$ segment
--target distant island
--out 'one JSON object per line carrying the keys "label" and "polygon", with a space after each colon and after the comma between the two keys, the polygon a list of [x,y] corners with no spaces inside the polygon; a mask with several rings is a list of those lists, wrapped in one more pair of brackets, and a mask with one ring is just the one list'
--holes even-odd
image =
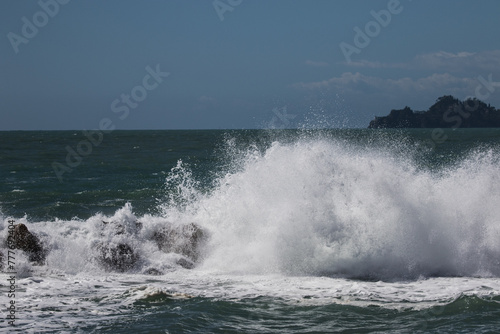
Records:
{"label": "distant island", "polygon": [[446,95],[438,98],[435,104],[430,107],[427,111],[414,111],[407,106],[403,109],[397,110],[392,110],[388,116],[378,117],[371,121],[368,128],[460,128],[495,128],[500,127],[500,109],[497,109],[475,98],[468,99],[464,101],[459,100],[450,95]]}

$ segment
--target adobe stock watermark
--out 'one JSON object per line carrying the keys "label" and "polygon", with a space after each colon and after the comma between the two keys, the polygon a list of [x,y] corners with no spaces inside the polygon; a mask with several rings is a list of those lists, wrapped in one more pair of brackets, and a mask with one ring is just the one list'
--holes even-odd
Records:
{"label": "adobe stock watermark", "polygon": [[37,2],[41,9],[41,10],[33,14],[31,20],[24,16],[21,19],[22,23],[20,34],[17,34],[13,32],[8,32],[7,37],[15,53],[19,53],[19,46],[22,44],[28,44],[30,40],[36,37],[40,29],[46,26],[50,20],[54,18],[59,12],[62,5],[66,5],[71,0],[41,0]]}
{"label": "adobe stock watermark", "polygon": [[291,124],[291,120],[293,120],[296,116],[297,115],[288,114],[287,112],[287,108],[288,107],[284,106],[280,108],[275,107],[272,111],[274,115],[270,122],[268,124],[268,128],[273,129],[282,129],[289,128]]}
{"label": "adobe stock watermark", "polygon": [[8,251],[6,272],[8,276],[6,287],[9,289],[7,294],[9,301],[7,305],[3,305],[7,308],[7,314],[6,321],[10,326],[15,327],[16,318],[16,314],[18,310],[19,305],[16,305],[16,291],[18,287],[16,283],[16,278],[17,274],[15,266],[16,266],[15,257],[16,257],[15,234],[15,229],[14,220],[8,220],[8,230],[7,245]]}
{"label": "adobe stock watermark", "polygon": [[348,64],[351,63],[351,56],[354,54],[360,54],[362,50],[369,46],[373,38],[375,38],[381,33],[382,29],[387,27],[391,22],[392,16],[400,14],[403,10],[403,6],[401,5],[399,0],[389,0],[387,4],[387,9],[383,9],[377,12],[373,10],[370,13],[374,20],[367,22],[364,27],[364,31],[356,25],[353,29],[355,33],[353,40],[353,45],[342,41],[339,46]]}
{"label": "adobe stock watermark", "polygon": [[244,1],[242,0],[213,0],[212,4],[220,20],[220,21],[224,21],[224,16],[226,12],[231,12]]}
{"label": "adobe stock watermark", "polygon": [[[453,110],[447,110],[443,115],[443,120],[447,123],[455,122],[451,127],[453,129],[459,128],[462,124],[463,120],[468,118],[474,112],[479,108],[479,100],[484,100],[489,98],[496,90],[495,88],[500,88],[500,82],[493,82],[493,74],[489,74],[488,79],[486,79],[482,76],[477,77],[479,83],[475,90],[475,96],[466,98],[464,109],[459,105],[454,106]],[[437,144],[443,144],[448,138],[448,137],[442,128],[434,128],[431,134],[431,139],[427,140],[427,143],[433,150]],[[470,106],[468,102],[474,102],[474,105]],[[455,113],[457,115],[450,116],[451,113]]]}
{"label": "adobe stock watermark", "polygon": [[[72,172],[73,169],[79,166],[82,162],[84,157],[89,156],[92,152],[94,147],[99,146],[102,142],[105,134],[111,133],[116,127],[111,118],[102,118],[98,124],[98,129],[88,131],[83,129],[82,133],[85,138],[78,142],[75,148],[68,145],[65,147],[67,154],[64,162],[52,161],[52,167],[57,178],[62,184],[64,174]],[[112,112],[117,115],[120,120],[124,120],[130,115],[130,110],[138,107],[140,102],[144,101],[148,97],[148,92],[156,89],[170,74],[169,72],[162,72],[158,63],[154,69],[147,65],[145,69],[147,73],[142,80],[142,85],[138,85],[132,88],[129,94],[122,93],[119,98],[112,101],[110,107]]]}

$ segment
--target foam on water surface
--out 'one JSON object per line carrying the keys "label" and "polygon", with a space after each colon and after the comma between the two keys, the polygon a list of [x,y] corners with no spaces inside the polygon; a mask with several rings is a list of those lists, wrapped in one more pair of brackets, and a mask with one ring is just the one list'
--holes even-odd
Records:
{"label": "foam on water surface", "polygon": [[262,298],[269,298],[293,306],[314,306],[336,304],[357,307],[368,307],[373,306],[397,310],[421,310],[433,307],[448,305],[465,296],[475,296],[486,300],[499,295],[500,283],[497,279],[473,278],[437,278],[404,282],[372,282],[322,277],[292,277],[273,275],[262,276],[258,275],[221,275],[199,271],[178,270],[159,277],[126,274],[90,275],[56,275],[47,273],[18,280],[20,294],[17,303],[22,306],[19,313],[19,326],[28,329],[46,330],[52,328],[81,328],[85,326],[96,326],[115,321],[124,316],[133,317],[137,310],[138,305],[145,304],[152,306],[165,304],[173,300],[185,300],[197,298],[237,302]]}

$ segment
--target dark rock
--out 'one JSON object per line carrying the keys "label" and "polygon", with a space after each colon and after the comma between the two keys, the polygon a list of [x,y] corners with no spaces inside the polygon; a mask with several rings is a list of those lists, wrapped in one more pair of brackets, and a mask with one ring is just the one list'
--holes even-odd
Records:
{"label": "dark rock", "polygon": [[369,123],[369,128],[495,128],[500,127],[500,109],[496,109],[475,98],[461,101],[449,95],[438,98],[435,104],[430,107],[428,111],[419,111],[415,112],[408,107],[400,110],[392,110],[388,116],[381,117],[377,117]]}
{"label": "dark rock", "polygon": [[[126,229],[124,225],[118,222],[113,221],[109,222],[105,221],[102,221],[103,225],[110,228],[114,229],[114,233],[117,235],[121,235],[125,233]],[[135,233],[141,230],[143,225],[142,223],[135,221],[134,226],[135,230],[132,231]]]}
{"label": "dark rock", "polygon": [[157,244],[160,250],[168,253],[172,252],[186,256],[191,261],[196,262],[200,256],[200,245],[205,238],[205,234],[199,226],[193,223],[181,226],[166,226],[155,232],[153,236],[153,239]]}
{"label": "dark rock", "polygon": [[[96,246],[97,251],[96,253],[97,261],[107,270],[124,272],[134,267],[139,259],[138,255],[128,243],[109,244],[102,242]],[[102,229],[101,236],[107,235],[112,237],[118,235],[125,235],[123,234],[134,235],[142,228],[142,224],[136,221],[131,224],[117,221],[102,221]]]}
{"label": "dark rock", "polygon": [[115,230],[116,231],[114,231],[116,235],[120,235],[125,233],[125,227],[121,224],[114,222],[112,222],[102,221],[103,225],[107,227],[109,226]]}
{"label": "dark rock", "polygon": [[21,250],[28,254],[29,261],[34,262],[40,265],[44,263],[46,256],[47,252],[42,245],[39,239],[35,234],[31,233],[23,223],[15,225],[14,230],[12,235],[9,235],[8,240],[9,247]]}
{"label": "dark rock", "polygon": [[4,256],[2,251],[0,251],[0,271],[2,271],[4,267]]}
{"label": "dark rock", "polygon": [[180,258],[176,263],[182,267],[186,269],[193,269],[195,266],[194,262],[191,261],[185,258]]}
{"label": "dark rock", "polygon": [[165,274],[159,270],[155,268],[150,268],[148,269],[143,273],[148,275],[159,276]]}
{"label": "dark rock", "polygon": [[121,243],[116,245],[111,246],[106,244],[102,243],[98,245],[98,260],[102,266],[103,265],[106,270],[123,272],[132,268],[138,261],[139,257],[134,251],[128,244]]}

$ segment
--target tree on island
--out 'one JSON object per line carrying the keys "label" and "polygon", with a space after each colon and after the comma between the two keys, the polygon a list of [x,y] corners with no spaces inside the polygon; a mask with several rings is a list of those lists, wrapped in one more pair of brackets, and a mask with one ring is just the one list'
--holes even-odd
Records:
{"label": "tree on island", "polygon": [[399,110],[392,110],[388,116],[378,117],[371,121],[368,128],[469,128],[493,128],[500,127],[500,109],[497,109],[475,98],[471,98],[461,101],[450,95],[445,95],[437,99],[435,104],[430,107],[427,111],[414,111],[407,106]]}

